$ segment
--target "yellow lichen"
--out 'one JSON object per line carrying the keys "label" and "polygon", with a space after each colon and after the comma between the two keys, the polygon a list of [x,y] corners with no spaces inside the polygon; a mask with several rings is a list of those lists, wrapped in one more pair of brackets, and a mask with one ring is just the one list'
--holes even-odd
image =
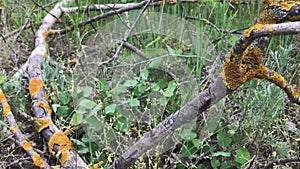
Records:
{"label": "yellow lichen", "polygon": [[[273,83],[274,83],[278,86],[283,89],[284,88],[286,87],[287,83],[283,77],[278,73],[274,71],[270,70],[266,67],[265,66],[261,66],[257,71],[256,77],[261,79],[265,79]],[[272,71],[271,73],[269,72]]]}
{"label": "yellow lichen", "polygon": [[92,166],[89,167],[89,169],[97,169],[101,167],[104,163],[105,162],[101,161],[97,163]]}
{"label": "yellow lichen", "polygon": [[10,105],[6,103],[6,104],[3,105],[3,114],[5,118],[6,118],[11,110]]}
{"label": "yellow lichen", "polygon": [[292,7],[296,6],[294,5],[299,5],[300,3],[300,2],[292,1],[287,1],[285,2],[275,3],[274,6],[278,6],[281,10],[290,11]]}
{"label": "yellow lichen", "polygon": [[273,34],[274,30],[274,28],[270,27],[268,30],[270,34]]}
{"label": "yellow lichen", "polygon": [[267,24],[264,24],[258,23],[252,26],[246,30],[245,29],[244,36],[246,37],[250,37],[251,34],[253,30],[257,30],[258,31],[262,30],[266,25],[267,27]]}
{"label": "yellow lichen", "polygon": [[61,154],[61,160],[60,158],[61,165],[65,165],[63,164],[69,159],[70,153],[65,151],[64,150]]}
{"label": "yellow lichen", "polygon": [[44,129],[47,128],[51,123],[52,125],[52,121],[46,118],[38,118],[36,119],[35,120],[35,126],[37,131],[40,132]]}
{"label": "yellow lichen", "polygon": [[294,99],[298,99],[299,98],[299,94],[295,89],[293,86],[290,87],[291,93]]}
{"label": "yellow lichen", "polygon": [[10,127],[9,130],[12,134],[15,134],[15,128],[14,127]]}
{"label": "yellow lichen", "polygon": [[74,126],[72,127],[69,129],[68,129],[65,131],[64,132],[65,135],[68,135],[72,132],[79,129],[79,127],[78,126]]}
{"label": "yellow lichen", "polygon": [[41,34],[43,38],[47,38],[48,35],[47,32],[42,32]]}
{"label": "yellow lichen", "polygon": [[38,153],[34,152],[33,153],[33,161],[36,166],[40,168],[44,168],[45,166],[44,160],[42,159]]}
{"label": "yellow lichen", "polygon": [[1,102],[6,102],[7,101],[5,96],[3,92],[0,92],[0,102],[3,103]]}
{"label": "yellow lichen", "polygon": [[38,107],[42,107],[48,114],[50,117],[52,113],[52,111],[50,107],[48,102],[46,101],[44,104],[42,101],[38,101],[37,104]]}
{"label": "yellow lichen", "polygon": [[40,80],[37,78],[33,78],[30,80],[29,87],[29,92],[32,98],[36,93],[38,93],[40,91],[41,87],[45,86],[44,85],[44,83]]}
{"label": "yellow lichen", "polygon": [[[62,154],[61,159],[61,163],[62,165],[68,160],[69,154],[68,150],[74,149],[74,147],[69,138],[62,132],[55,132],[51,138],[50,139],[48,143],[48,148],[50,152],[53,156],[56,156],[59,151]],[[55,145],[59,146],[58,152],[56,152],[53,150],[53,146]]]}
{"label": "yellow lichen", "polygon": [[21,145],[24,150],[32,150],[33,149],[29,142],[25,140],[21,142]]}
{"label": "yellow lichen", "polygon": [[228,55],[223,69],[222,76],[223,79],[225,84],[229,89],[234,90],[246,82],[254,78],[256,74],[256,69],[262,64],[261,60],[263,55],[262,51],[256,46],[253,47],[249,47],[247,48],[242,56],[237,56],[240,57],[242,61],[243,59],[243,64],[241,61],[236,63],[231,61],[230,60],[231,54]]}
{"label": "yellow lichen", "polygon": [[48,35],[52,35],[56,32],[52,29],[49,29],[48,31]]}

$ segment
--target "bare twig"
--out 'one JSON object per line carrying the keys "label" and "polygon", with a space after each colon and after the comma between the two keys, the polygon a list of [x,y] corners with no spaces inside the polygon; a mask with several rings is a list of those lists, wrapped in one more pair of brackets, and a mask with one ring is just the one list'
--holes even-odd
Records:
{"label": "bare twig", "polygon": [[268,169],[273,168],[274,165],[279,165],[277,164],[284,165],[287,163],[292,163],[296,162],[299,163],[300,161],[300,157],[293,157],[295,158],[290,158],[278,159],[271,162],[266,165],[263,169]]}
{"label": "bare twig", "polygon": [[132,25],[129,30],[125,33],[124,37],[120,43],[120,44],[116,51],[114,55],[106,61],[99,63],[98,66],[102,66],[108,64],[117,59],[118,59],[119,55],[120,52],[125,42],[127,42],[128,38],[136,26],[141,17],[145,11],[146,9],[149,5],[151,1],[152,0],[148,0],[144,7],[142,9]]}
{"label": "bare twig", "polygon": [[[124,42],[123,45],[124,47],[134,52],[138,55],[142,57],[142,58],[146,58],[146,54],[142,51],[136,47],[127,42]],[[120,45],[121,43],[122,42],[117,43]]]}

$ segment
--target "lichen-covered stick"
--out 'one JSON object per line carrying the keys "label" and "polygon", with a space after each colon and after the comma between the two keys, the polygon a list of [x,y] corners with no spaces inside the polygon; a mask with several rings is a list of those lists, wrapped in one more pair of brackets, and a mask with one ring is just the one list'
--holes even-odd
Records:
{"label": "lichen-covered stick", "polygon": [[262,13],[260,18],[256,24],[252,26],[247,30],[245,32],[236,43],[235,47],[230,51],[225,62],[222,74],[223,79],[228,89],[232,90],[236,90],[240,86],[251,79],[256,78],[265,79],[275,84],[281,88],[287,93],[288,97],[291,101],[296,103],[300,105],[300,100],[298,92],[294,88],[293,86],[289,85],[283,77],[278,73],[274,71],[269,69],[263,65],[262,60],[264,54],[261,50],[257,45],[253,45],[252,41],[258,37],[274,35],[278,35],[291,34],[299,33],[299,22],[292,23],[274,24],[275,23],[279,23],[287,21],[295,21],[300,19],[300,2],[292,1],[282,1],[278,2],[263,1],[266,5]]}
{"label": "lichen-covered stick", "polygon": [[42,158],[41,157],[38,153],[33,150],[33,148],[30,143],[26,140],[24,136],[20,130],[17,124],[11,111],[10,105],[9,105],[5,96],[1,89],[0,90],[0,101],[2,105],[3,109],[3,114],[5,121],[7,121],[9,125],[10,126],[9,131],[14,135],[16,143],[25,150],[28,155],[30,156],[33,161],[34,165],[38,167],[38,168],[49,169],[50,169],[50,167],[46,161]]}
{"label": "lichen-covered stick", "polygon": [[41,66],[45,58],[48,57],[47,50],[47,46],[46,39],[48,34],[51,33],[50,29],[59,18],[63,14],[60,8],[60,6],[66,5],[72,2],[69,0],[62,0],[44,17],[39,28],[36,32],[35,36],[34,49],[27,61],[28,63],[28,67],[27,71],[29,75],[30,79],[29,86],[29,90],[32,101],[32,108],[35,118],[36,116],[35,122],[37,130],[43,137],[48,144],[48,148],[52,156],[59,158],[61,165],[66,168],[75,169],[84,169],[89,168],[84,162],[77,154],[74,149],[74,147],[69,138],[60,130],[53,124],[51,117],[51,110],[49,106],[48,100],[41,74]]}

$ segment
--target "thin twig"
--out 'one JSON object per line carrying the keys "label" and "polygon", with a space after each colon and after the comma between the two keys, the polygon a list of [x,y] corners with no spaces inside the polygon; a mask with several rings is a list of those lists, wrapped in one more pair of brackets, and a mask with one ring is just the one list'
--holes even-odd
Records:
{"label": "thin twig", "polygon": [[279,165],[277,164],[284,165],[287,163],[291,163],[295,162],[299,163],[300,161],[300,157],[293,157],[295,158],[290,158],[278,159],[271,162],[266,165],[263,169],[269,169],[273,167],[275,165]]}
{"label": "thin twig", "polygon": [[125,35],[116,51],[113,57],[109,58],[107,61],[101,62],[97,65],[100,66],[102,66],[108,64],[117,59],[118,59],[119,55],[120,52],[125,42],[127,42],[128,39],[130,35],[136,26],[141,17],[145,11],[146,9],[149,5],[151,1],[152,0],[148,0],[148,1],[142,9],[139,14],[130,28],[125,34]]}

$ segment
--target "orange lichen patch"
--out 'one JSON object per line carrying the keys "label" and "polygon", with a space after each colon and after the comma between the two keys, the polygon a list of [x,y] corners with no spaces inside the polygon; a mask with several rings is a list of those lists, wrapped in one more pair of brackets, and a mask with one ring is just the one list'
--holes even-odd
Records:
{"label": "orange lichen patch", "polygon": [[231,55],[229,54],[223,68],[222,77],[227,88],[234,90],[246,82],[252,79],[256,76],[257,72],[257,69],[261,66],[262,62],[263,52],[256,46],[252,47],[248,47],[242,56],[238,56],[242,58],[243,62],[238,63],[232,62],[230,60]]}
{"label": "orange lichen patch", "polygon": [[37,104],[38,107],[42,107],[48,114],[50,117],[52,113],[52,111],[50,107],[48,102],[46,101],[44,104],[42,101],[38,101]]}
{"label": "orange lichen patch", "polygon": [[104,163],[105,162],[101,161],[97,163],[92,166],[89,167],[89,169],[97,169],[101,167]]}
{"label": "orange lichen patch", "polygon": [[244,36],[246,37],[250,37],[251,33],[253,30],[257,30],[257,31],[261,30],[266,26],[268,25],[266,24],[256,23],[258,24],[256,24],[252,26],[246,30],[244,32]]}
{"label": "orange lichen patch", "polygon": [[44,129],[47,128],[51,123],[52,125],[52,121],[46,118],[38,118],[36,119],[35,120],[35,126],[37,131],[40,132]]}
{"label": "orange lichen patch", "polygon": [[48,35],[52,35],[56,33],[55,32],[53,29],[49,29],[48,31]]}
{"label": "orange lichen patch", "polygon": [[241,65],[236,63],[230,62],[230,57],[228,57],[224,65],[222,75],[224,82],[228,89],[234,90],[238,88],[241,85],[246,82],[245,75],[246,71]]}
{"label": "orange lichen patch", "polygon": [[0,92],[0,100],[1,104],[2,102],[6,102],[7,100],[3,92]]}
{"label": "orange lichen patch", "polygon": [[6,118],[11,110],[10,105],[6,103],[6,104],[3,105],[3,114],[5,118]]}
{"label": "orange lichen patch", "polygon": [[47,38],[48,34],[47,32],[43,32],[41,33],[43,37],[43,38]]}
{"label": "orange lichen patch", "polygon": [[[69,154],[68,150],[74,149],[74,147],[69,138],[62,132],[55,132],[49,141],[48,144],[48,148],[51,154],[54,156],[59,152],[62,154],[61,159],[61,163],[62,165],[68,160]],[[55,152],[53,149],[54,144],[59,146],[58,152]]]}
{"label": "orange lichen patch", "polygon": [[274,28],[270,27],[268,30],[270,34],[273,34],[274,30]]}
{"label": "orange lichen patch", "polygon": [[282,88],[282,89],[286,87],[287,83],[285,79],[278,73],[272,70],[271,70],[264,66],[261,66],[257,71],[256,77],[261,79],[265,79],[273,83],[274,83],[281,88]]}
{"label": "orange lichen patch", "polygon": [[245,50],[244,59],[244,63],[245,63],[252,66],[252,67],[257,68],[254,66],[259,66],[263,63],[262,62],[263,53],[259,47],[255,46],[253,47],[249,47]]}
{"label": "orange lichen patch", "polygon": [[10,127],[9,130],[12,134],[15,134],[15,128],[14,127]]}
{"label": "orange lichen patch", "polygon": [[299,98],[299,94],[293,86],[290,87],[291,93],[294,99],[298,99]]}
{"label": "orange lichen patch", "polygon": [[21,145],[24,150],[32,150],[33,149],[29,142],[25,140],[21,142]]}
{"label": "orange lichen patch", "polygon": [[68,135],[72,132],[79,129],[79,127],[78,126],[74,126],[72,127],[69,129],[68,129],[65,131],[64,132],[65,135]]}
{"label": "orange lichen patch", "polygon": [[299,5],[300,3],[300,2],[292,1],[288,1],[284,2],[281,2],[272,4],[275,6],[277,6],[282,10],[289,11],[290,9],[296,5]]}
{"label": "orange lichen patch", "polygon": [[60,158],[61,165],[65,165],[63,164],[69,159],[70,153],[65,151],[61,153],[61,160]]}
{"label": "orange lichen patch", "polygon": [[33,161],[36,166],[40,168],[44,168],[45,166],[44,161],[40,156],[38,153],[34,152],[33,153]]}
{"label": "orange lichen patch", "polygon": [[258,19],[257,23],[264,24],[275,24],[276,22],[275,18],[274,11],[272,11],[268,10],[268,7],[265,7],[265,8],[261,13],[259,20]]}
{"label": "orange lichen patch", "polygon": [[30,80],[29,87],[29,91],[32,98],[36,93],[38,93],[40,91],[41,87],[45,86],[43,82],[37,78],[33,78]]}

